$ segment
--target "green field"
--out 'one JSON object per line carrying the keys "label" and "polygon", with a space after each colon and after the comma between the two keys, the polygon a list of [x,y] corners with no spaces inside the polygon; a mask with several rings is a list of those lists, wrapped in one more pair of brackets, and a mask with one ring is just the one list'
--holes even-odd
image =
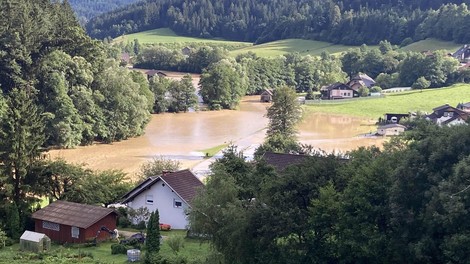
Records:
{"label": "green field", "polygon": [[[285,39],[257,45],[253,45],[253,43],[245,42],[230,41],[219,39],[205,39],[201,38],[180,36],[168,28],[161,28],[122,36],[114,39],[115,43],[132,41],[137,38],[141,44],[156,44],[173,48],[181,48],[187,46],[199,46],[203,45],[220,46],[230,50],[230,55],[234,57],[240,54],[251,51],[261,57],[272,57],[288,53],[297,52],[304,55],[312,55],[317,56],[324,52],[331,54],[337,54],[358,46],[336,45],[328,42],[298,39]],[[443,49],[449,52],[454,52],[462,45],[446,41],[442,41],[434,39],[428,39],[416,42],[402,48],[400,50],[420,52],[422,51]],[[378,47],[376,46],[368,46],[371,47]]]}
{"label": "green field", "polygon": [[303,55],[313,55],[317,56],[324,52],[331,54],[335,54],[346,51],[351,48],[355,48],[356,46],[335,45],[327,42],[317,41],[298,39],[287,39],[283,40],[280,40],[244,48],[231,51],[230,54],[233,56],[251,51],[261,57],[271,57],[280,55],[288,53],[297,52]]}
{"label": "green field", "polygon": [[[42,254],[37,254],[19,251],[19,244],[17,244],[0,249],[0,263],[20,264],[29,263],[110,263],[121,264],[127,263],[127,255],[111,255],[111,242],[106,242],[90,247],[64,247],[60,245],[52,245],[52,249],[46,253]],[[186,239],[184,241],[183,247],[178,254],[186,259],[199,261],[199,263],[203,263],[210,251],[209,244],[196,239]],[[170,231],[161,231],[161,234],[164,238],[160,251],[161,256],[174,256],[174,253],[165,241],[168,237],[175,236],[184,236],[186,232],[181,230],[174,230]],[[83,254],[85,257],[78,257]]]}
{"label": "green field", "polygon": [[229,41],[225,40],[217,39],[206,39],[200,38],[179,36],[169,28],[160,28],[136,33],[122,36],[114,39],[113,42],[117,43],[122,42],[127,42],[136,39],[142,44],[160,44],[165,46],[175,44],[179,47],[183,46],[188,46],[192,44],[197,45],[205,44],[207,45],[211,44],[212,45],[229,46],[239,48],[250,46],[252,46],[252,43],[246,42]]}
{"label": "green field", "polygon": [[382,98],[362,100],[353,100],[340,102],[341,100],[332,101],[324,100],[318,104],[306,105],[305,109],[309,111],[340,114],[373,118],[377,118],[382,116],[386,113],[404,113],[422,111],[430,113],[436,107],[447,103],[454,107],[459,103],[470,101],[470,84],[458,84],[450,87],[424,90],[422,92],[418,90],[391,94],[387,94]]}
{"label": "green field", "polygon": [[402,50],[418,52],[432,50],[430,51],[439,50],[445,50],[452,53],[462,46],[461,44],[457,44],[453,42],[445,41],[438,40],[429,38],[429,39],[419,41],[411,44],[400,49],[402,49]]}

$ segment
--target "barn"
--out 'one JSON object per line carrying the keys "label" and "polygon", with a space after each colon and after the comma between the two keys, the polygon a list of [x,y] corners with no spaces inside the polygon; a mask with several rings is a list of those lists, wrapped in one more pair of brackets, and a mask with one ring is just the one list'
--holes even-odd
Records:
{"label": "barn", "polygon": [[96,239],[99,241],[105,240],[111,237],[113,231],[109,230],[116,230],[117,213],[112,209],[99,206],[90,205],[75,203],[64,201],[56,201],[33,213],[32,218],[35,223],[35,231],[46,234],[52,241],[63,243],[82,243]]}

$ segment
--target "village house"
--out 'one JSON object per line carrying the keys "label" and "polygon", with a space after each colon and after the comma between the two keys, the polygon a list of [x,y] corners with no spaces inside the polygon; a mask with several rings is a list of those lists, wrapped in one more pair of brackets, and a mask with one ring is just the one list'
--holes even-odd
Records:
{"label": "village house", "polygon": [[391,123],[393,124],[389,124],[383,125],[378,127],[377,134],[383,136],[394,136],[398,135],[402,133],[406,130],[406,127],[402,125],[395,123]]}
{"label": "village house", "polygon": [[457,105],[457,109],[459,109],[465,112],[470,113],[470,102],[466,102],[468,103],[460,103]]}
{"label": "village house", "polygon": [[439,125],[452,125],[465,124],[467,119],[470,115],[470,113],[464,111],[451,106],[449,104],[445,104],[445,105],[440,106],[433,109],[433,113],[429,115],[426,115],[426,119],[431,121]]}
{"label": "village house", "polygon": [[325,86],[320,89],[321,95],[322,95],[321,99],[331,100],[340,99],[345,99],[350,98],[359,97],[359,93],[358,92],[347,85],[342,83],[337,82],[328,86]]}
{"label": "village house", "polygon": [[260,98],[260,102],[271,102],[273,98],[273,94],[272,90],[266,89],[261,93]]}
{"label": "village house", "polygon": [[145,72],[146,75],[148,80],[150,80],[154,77],[156,76],[161,77],[167,77],[167,74],[161,71],[157,70],[149,70]]}
{"label": "village house", "polygon": [[111,238],[110,230],[115,230],[118,214],[112,209],[98,206],[75,203],[64,201],[56,201],[33,213],[32,218],[35,223],[35,231],[47,235],[53,241],[61,243],[83,243],[95,239],[99,241],[105,240]]}
{"label": "village house", "polygon": [[182,171],[164,173],[160,176],[153,176],[148,178],[122,197],[122,204],[126,204],[129,208],[136,209],[143,207],[152,212],[158,209],[160,219],[160,223],[170,224],[173,229],[186,229],[188,225],[187,210],[191,208],[191,204],[199,189],[204,187],[203,183],[189,170],[180,170]]}
{"label": "village house", "polygon": [[464,45],[460,48],[454,53],[453,52],[452,57],[453,57],[460,61],[458,62],[465,63],[470,62],[470,44],[465,44],[467,45]]}
{"label": "village house", "polygon": [[363,74],[361,73],[352,78],[346,85],[347,85],[353,89],[353,90],[358,91],[360,87],[365,87],[369,88],[373,87],[376,83],[374,79],[373,79],[369,76],[367,74]]}

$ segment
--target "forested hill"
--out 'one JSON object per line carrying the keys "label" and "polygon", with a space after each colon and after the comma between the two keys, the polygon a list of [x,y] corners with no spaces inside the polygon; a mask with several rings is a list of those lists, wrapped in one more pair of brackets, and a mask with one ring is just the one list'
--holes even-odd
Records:
{"label": "forested hill", "polygon": [[137,0],[69,0],[69,2],[82,25],[90,19],[100,14],[104,13],[109,12],[118,8],[139,1]]}
{"label": "forested hill", "polygon": [[470,0],[390,0],[386,1],[368,0],[343,1],[337,0],[272,0],[268,1],[246,0],[203,0],[199,1],[183,0],[145,0],[92,19],[87,25],[87,31],[93,37],[101,39],[155,28],[168,27],[181,35],[207,37],[221,37],[226,39],[261,43],[278,39],[293,38],[315,39],[336,43],[355,45],[362,44],[376,44],[381,40],[388,40],[394,44],[399,44],[406,39],[418,40],[430,37],[462,43],[470,42],[470,12],[468,8]]}

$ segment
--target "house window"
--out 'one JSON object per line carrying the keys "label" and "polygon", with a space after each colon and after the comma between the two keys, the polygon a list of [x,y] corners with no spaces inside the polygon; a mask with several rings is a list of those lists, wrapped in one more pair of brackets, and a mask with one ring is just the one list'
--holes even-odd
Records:
{"label": "house window", "polygon": [[182,201],[180,200],[174,199],[174,207],[177,208],[181,208],[182,206]]}
{"label": "house window", "polygon": [[79,228],[77,227],[72,226],[71,230],[71,234],[72,238],[79,238]]}
{"label": "house window", "polygon": [[146,195],[146,204],[153,204],[154,200],[153,202],[153,195]]}
{"label": "house window", "polygon": [[60,231],[60,225],[56,223],[45,221],[42,222],[42,226],[45,230],[46,229],[57,231]]}

